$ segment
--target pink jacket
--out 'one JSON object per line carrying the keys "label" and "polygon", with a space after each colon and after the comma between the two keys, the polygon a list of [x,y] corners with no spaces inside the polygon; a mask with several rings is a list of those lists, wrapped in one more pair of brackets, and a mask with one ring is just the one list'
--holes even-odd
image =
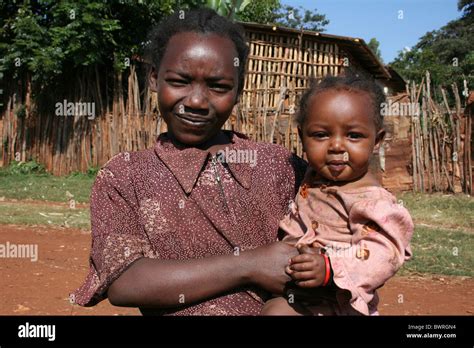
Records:
{"label": "pink jacket", "polygon": [[316,242],[325,248],[330,260],[334,275],[334,282],[340,290],[337,290],[334,312],[339,315],[354,314],[353,309],[364,315],[377,315],[378,296],[375,291],[395,274],[405,261],[410,259],[412,254],[409,244],[414,228],[409,212],[397,203],[396,198],[383,188],[375,186],[353,189],[320,186],[311,188],[304,184],[300,189],[294,202],[290,203],[288,213],[279,225],[287,234],[287,238],[299,237],[298,243],[310,244]]}

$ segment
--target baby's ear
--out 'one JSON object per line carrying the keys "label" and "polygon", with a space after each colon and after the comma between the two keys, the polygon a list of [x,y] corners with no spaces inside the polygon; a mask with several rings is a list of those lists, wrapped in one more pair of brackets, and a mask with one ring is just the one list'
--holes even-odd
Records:
{"label": "baby's ear", "polygon": [[297,127],[299,137],[302,144],[302,147],[304,153],[305,151],[303,139],[302,130],[300,126]]}
{"label": "baby's ear", "polygon": [[158,73],[154,66],[150,69],[149,78],[149,86],[152,92],[158,92]]}
{"label": "baby's ear", "polygon": [[379,145],[380,146],[383,141],[385,137],[386,133],[385,129],[382,129],[378,131],[375,139],[375,149],[378,149]]}

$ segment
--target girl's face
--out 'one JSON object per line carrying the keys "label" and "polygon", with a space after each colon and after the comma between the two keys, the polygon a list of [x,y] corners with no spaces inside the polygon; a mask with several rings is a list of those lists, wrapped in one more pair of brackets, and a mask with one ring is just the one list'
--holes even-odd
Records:
{"label": "girl's face", "polygon": [[306,118],[300,132],[305,152],[312,168],[320,175],[328,180],[345,182],[360,179],[368,172],[370,157],[375,147],[383,138],[384,130],[377,132],[373,119],[372,101],[369,94],[364,92],[330,89],[310,97]]}
{"label": "girl's face", "polygon": [[169,41],[158,71],[153,73],[150,79],[152,89],[158,92],[158,101],[161,114],[166,122],[170,133],[180,142],[189,145],[199,145],[207,142],[217,135],[219,131],[230,115],[237,100],[238,74],[238,55],[234,44],[230,39],[213,34],[206,35],[192,32],[183,32],[173,36]]}

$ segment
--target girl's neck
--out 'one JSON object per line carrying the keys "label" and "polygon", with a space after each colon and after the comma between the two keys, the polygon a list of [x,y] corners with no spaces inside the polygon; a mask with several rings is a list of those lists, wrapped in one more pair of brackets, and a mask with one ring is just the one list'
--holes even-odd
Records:
{"label": "girl's neck", "polygon": [[195,145],[189,145],[181,143],[174,138],[173,134],[170,134],[170,137],[175,144],[184,147],[194,147],[204,151],[208,151],[213,155],[230,144],[231,140],[230,136],[221,130],[215,135],[215,136],[205,142],[201,144]]}

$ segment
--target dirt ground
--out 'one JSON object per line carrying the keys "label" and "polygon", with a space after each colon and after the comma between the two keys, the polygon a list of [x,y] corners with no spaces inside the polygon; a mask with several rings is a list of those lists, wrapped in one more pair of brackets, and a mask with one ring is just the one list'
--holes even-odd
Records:
{"label": "dirt ground", "polygon": [[[0,315],[140,315],[138,309],[114,307],[107,300],[94,307],[85,308],[69,304],[69,293],[81,284],[88,270],[88,255],[90,247],[90,233],[72,229],[37,226],[0,225],[0,243],[21,244],[38,244],[38,260],[34,262],[25,258],[0,258],[0,287],[2,291],[0,298]],[[466,277],[436,276],[410,276],[408,277],[395,277],[379,290],[380,301],[379,310],[382,315],[474,315],[474,279]]]}

